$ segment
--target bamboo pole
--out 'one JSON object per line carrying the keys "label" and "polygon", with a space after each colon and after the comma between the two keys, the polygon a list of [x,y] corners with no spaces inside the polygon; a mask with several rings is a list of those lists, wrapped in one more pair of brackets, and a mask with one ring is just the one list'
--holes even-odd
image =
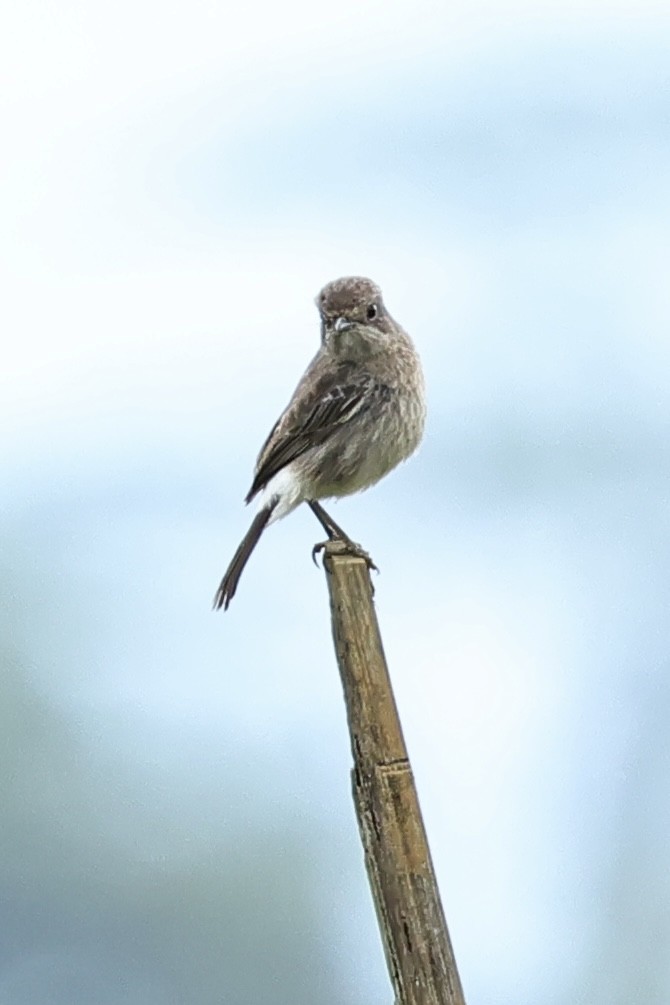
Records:
{"label": "bamboo pole", "polygon": [[343,686],[354,764],[352,771],[353,795],[368,875],[385,950],[388,969],[398,1005],[466,1005],[439,894],[411,768],[402,733],[372,599],[373,590],[365,560],[348,553],[344,542],[332,541],[324,546],[324,566],[327,572],[335,650]]}

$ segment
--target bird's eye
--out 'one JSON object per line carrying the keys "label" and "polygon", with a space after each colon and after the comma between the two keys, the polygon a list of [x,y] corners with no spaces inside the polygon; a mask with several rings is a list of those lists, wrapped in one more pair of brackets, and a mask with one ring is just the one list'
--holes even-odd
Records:
{"label": "bird's eye", "polygon": [[371,304],[367,309],[366,315],[368,320],[372,321],[377,317],[378,311],[376,304]]}

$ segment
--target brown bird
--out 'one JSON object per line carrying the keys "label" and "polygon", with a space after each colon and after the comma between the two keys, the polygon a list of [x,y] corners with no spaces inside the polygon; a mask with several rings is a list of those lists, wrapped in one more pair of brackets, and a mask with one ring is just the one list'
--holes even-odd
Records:
{"label": "brown bird", "polygon": [[321,499],[344,496],[370,487],[415,451],[422,437],[426,411],[423,376],[420,361],[411,339],[386,310],[379,287],[368,278],[344,277],[326,285],[315,300],[321,316],[321,347],[302,377],[288,405],[270,433],[259,454],[246,503],[258,497],[258,512],[223,577],[214,599],[214,609],[227,608],[236,591],[242,571],[267,525],[291,513],[301,502],[308,502],[330,539],[343,540],[353,552],[365,556],[318,503]]}

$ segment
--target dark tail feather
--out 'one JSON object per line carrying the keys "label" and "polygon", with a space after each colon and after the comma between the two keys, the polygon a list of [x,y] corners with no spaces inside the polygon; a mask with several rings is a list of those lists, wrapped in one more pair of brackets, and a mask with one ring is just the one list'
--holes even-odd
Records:
{"label": "dark tail feather", "polygon": [[234,555],[216,593],[213,603],[213,609],[218,610],[222,607],[227,609],[236,591],[240,577],[247,562],[269,521],[277,501],[273,500],[269,506],[259,511],[255,517],[248,531]]}

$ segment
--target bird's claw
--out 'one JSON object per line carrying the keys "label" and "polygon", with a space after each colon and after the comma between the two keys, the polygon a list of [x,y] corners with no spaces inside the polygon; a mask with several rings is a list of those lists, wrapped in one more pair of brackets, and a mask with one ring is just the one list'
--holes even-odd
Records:
{"label": "bird's claw", "polygon": [[379,570],[369,554],[359,545],[349,539],[335,538],[334,538],[315,544],[312,550],[312,557],[314,564],[318,567],[317,555],[322,551],[326,551],[332,554],[346,555],[363,559],[368,569],[373,570],[379,573]]}

